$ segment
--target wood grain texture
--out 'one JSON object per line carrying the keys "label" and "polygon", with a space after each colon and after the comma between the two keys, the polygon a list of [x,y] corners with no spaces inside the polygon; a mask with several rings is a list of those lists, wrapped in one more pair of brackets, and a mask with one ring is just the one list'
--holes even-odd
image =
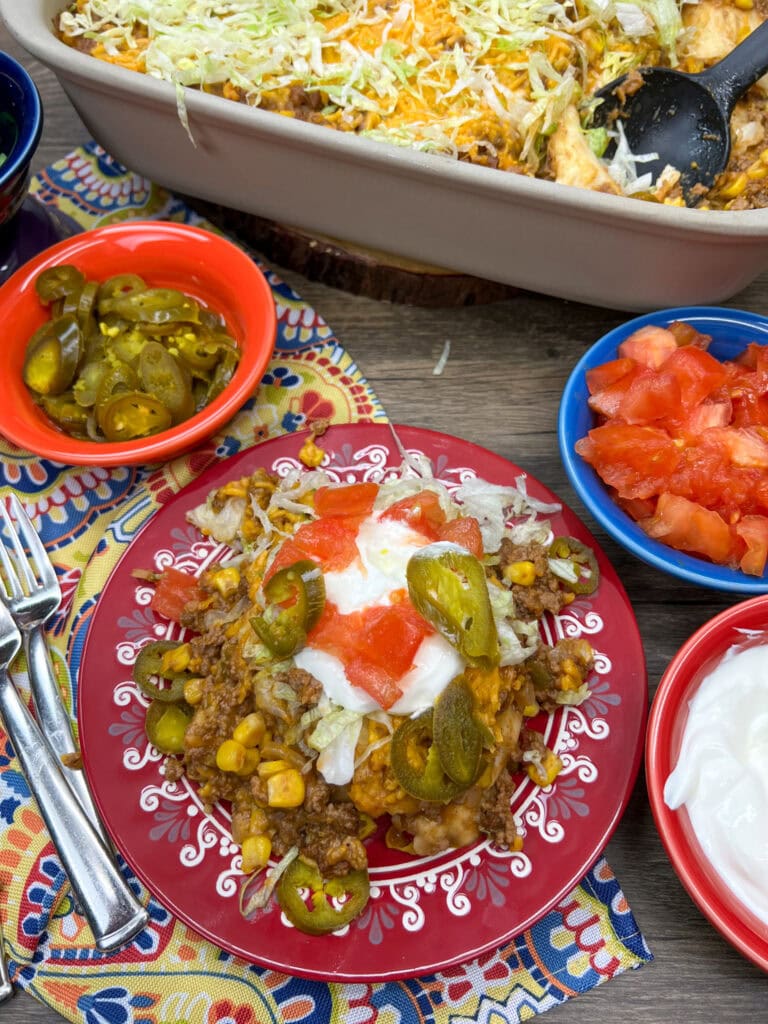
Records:
{"label": "wood grain texture", "polygon": [[[644,641],[651,697],[665,666],[682,642],[704,621],[733,602],[728,598],[668,578],[635,560],[607,538],[583,510],[567,482],[557,451],[556,420],[560,393],[574,363],[596,338],[625,319],[621,314],[526,293],[495,303],[458,309],[416,308],[360,298],[286,272],[288,282],[325,317],[374,387],[393,421],[449,432],[482,445],[524,467],[561,496],[593,530],[621,576],[633,604]],[[550,1011],[546,1021],[594,1024],[622,1020],[640,1024],[679,1021],[694,1024],[765,1019],[766,976],[736,953],[700,914],[675,876],[655,831],[642,777],[606,853],[656,957],[654,962]],[[18,57],[32,73],[44,99],[45,129],[34,167],[46,166],[89,136],[52,74],[22,52],[0,25],[0,47]],[[56,1024],[62,1018],[24,993],[0,1005],[0,1024]],[[763,313],[768,312],[768,275],[764,275],[728,304]],[[447,340],[452,341],[450,358],[441,377],[431,374]]]}

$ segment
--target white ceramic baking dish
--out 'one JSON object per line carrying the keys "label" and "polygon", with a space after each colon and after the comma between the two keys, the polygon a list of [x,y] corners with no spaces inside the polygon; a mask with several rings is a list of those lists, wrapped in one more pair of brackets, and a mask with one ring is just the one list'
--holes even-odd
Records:
{"label": "white ceramic baking dish", "polygon": [[0,0],[0,15],[21,45],[53,71],[96,141],[126,166],[172,189],[287,224],[428,263],[552,295],[618,309],[643,311],[657,307],[713,303],[733,296],[768,266],[768,210],[719,212],[666,207],[550,183],[370,141],[190,90],[186,100],[194,147],[178,119],[174,87],[150,77],[110,66],[67,47],[55,37],[52,22],[67,0]]}

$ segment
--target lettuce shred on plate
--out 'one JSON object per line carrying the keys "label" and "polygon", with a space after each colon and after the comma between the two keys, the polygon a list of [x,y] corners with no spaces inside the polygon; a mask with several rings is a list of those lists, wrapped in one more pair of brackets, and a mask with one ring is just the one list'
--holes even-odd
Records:
{"label": "lettuce shred on plate", "polygon": [[[521,778],[548,787],[563,765],[529,720],[586,699],[594,655],[588,640],[569,638],[548,647],[540,637],[539,621],[598,587],[598,569],[593,553],[572,537],[553,537],[547,516],[559,509],[528,496],[523,475],[510,487],[469,478],[452,493],[434,478],[427,459],[409,454],[400,472],[382,483],[334,484],[323,470],[295,471],[280,479],[261,470],[221,486],[187,516],[191,524],[233,550],[227,558],[204,571],[178,618],[191,637],[184,643],[150,644],[140,654],[157,655],[153,671],[170,683],[141,680],[143,692],[153,698],[146,717],[149,736],[168,754],[166,777],[195,779],[203,802],[231,801],[233,839],[241,845],[243,874],[256,877],[270,863],[279,862],[266,887],[244,901],[247,909],[265,903],[274,886],[281,908],[298,928],[319,933],[338,929],[360,911],[368,895],[366,839],[376,832],[390,847],[422,857],[486,838],[506,849],[521,850],[523,838],[509,805]],[[295,894],[309,889],[316,894],[313,912]],[[176,687],[174,698],[163,701],[163,687]]]}
{"label": "lettuce shred on plate", "polygon": [[[100,60],[173,83],[181,120],[188,129],[185,86],[291,117],[403,147],[600,191],[683,206],[677,172],[664,172],[654,183],[621,138],[612,160],[601,159],[609,141],[605,130],[591,127],[597,89],[642,65],[664,65],[696,73],[727,54],[762,21],[761,5],[748,0],[492,0],[322,0],[275,0],[270,4],[233,0],[212,4],[198,0],[76,0],[57,19],[60,39]],[[761,154],[766,150],[765,82],[761,81],[739,102],[732,120],[733,151],[729,167],[700,206],[735,209],[767,205]]]}

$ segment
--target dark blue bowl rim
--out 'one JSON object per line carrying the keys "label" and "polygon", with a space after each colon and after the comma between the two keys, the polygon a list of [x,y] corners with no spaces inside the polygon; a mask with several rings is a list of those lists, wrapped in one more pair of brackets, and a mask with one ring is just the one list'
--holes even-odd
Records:
{"label": "dark blue bowl rim", "polygon": [[40,140],[43,123],[43,113],[41,100],[36,86],[31,76],[21,64],[4,51],[0,51],[0,71],[17,82],[29,104],[31,115],[24,124],[18,125],[19,139],[12,156],[0,169],[0,188],[30,161]]}
{"label": "dark blue bowl rim", "polygon": [[611,359],[619,343],[640,327],[647,325],[666,326],[676,320],[686,320],[704,332],[732,324],[747,335],[746,341],[759,341],[768,345],[768,318],[756,313],[714,306],[690,306],[669,308],[642,315],[625,322],[604,335],[588,349],[571,372],[562,394],[558,418],[558,439],[562,461],[571,484],[585,506],[608,534],[637,557],[651,566],[685,581],[721,591],[745,594],[768,593],[768,577],[751,577],[739,570],[717,565],[673,549],[648,537],[632,519],[617,506],[594,470],[576,454],[574,447],[582,432],[578,429],[576,411],[585,408],[586,397],[585,370]]}

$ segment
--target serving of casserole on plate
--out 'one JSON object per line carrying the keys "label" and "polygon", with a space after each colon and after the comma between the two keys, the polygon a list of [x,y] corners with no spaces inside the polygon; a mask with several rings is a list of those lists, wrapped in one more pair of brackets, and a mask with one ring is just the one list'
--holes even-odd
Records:
{"label": "serving of casserole on plate", "polygon": [[187,12],[183,23],[173,19],[173,4],[133,5],[125,16],[122,5],[81,0],[63,12],[57,0],[34,0],[22,7],[0,0],[0,12],[18,41],[53,69],[92,133],[111,155],[168,187],[300,227],[505,283],[622,309],[727,298],[757,276],[768,258],[768,217],[765,213],[763,94],[759,82],[737,108],[733,121],[733,160],[700,209],[682,208],[674,174],[650,183],[620,144],[620,158],[604,161],[605,133],[591,126],[594,90],[634,66],[662,63],[694,72],[722,57],[762,20],[749,4],[612,3],[453,5],[404,1],[395,5],[272,5],[268,18],[244,4]]}
{"label": "serving of casserole on plate", "polygon": [[[455,438],[411,427],[372,424],[334,425],[322,436],[323,473],[305,469],[301,434],[274,438],[214,465],[163,507],[132,537],[95,606],[79,674],[78,715],[85,768],[102,816],[120,852],[165,907],[222,948],[277,970],[319,979],[372,980],[421,975],[498,947],[536,921],[570,891],[602,850],[626,806],[639,765],[648,696],[644,658],[632,607],[608,559],[579,520],[533,477],[490,452]],[[504,550],[485,566],[457,541],[431,541],[424,531]],[[443,607],[436,632],[415,608],[423,601]],[[545,531],[560,541],[543,559],[534,539]],[[515,508],[503,527],[499,508],[510,499]],[[315,894],[306,906],[292,898],[307,887]],[[461,668],[467,657],[499,666]],[[337,515],[340,496],[351,515]]]}

